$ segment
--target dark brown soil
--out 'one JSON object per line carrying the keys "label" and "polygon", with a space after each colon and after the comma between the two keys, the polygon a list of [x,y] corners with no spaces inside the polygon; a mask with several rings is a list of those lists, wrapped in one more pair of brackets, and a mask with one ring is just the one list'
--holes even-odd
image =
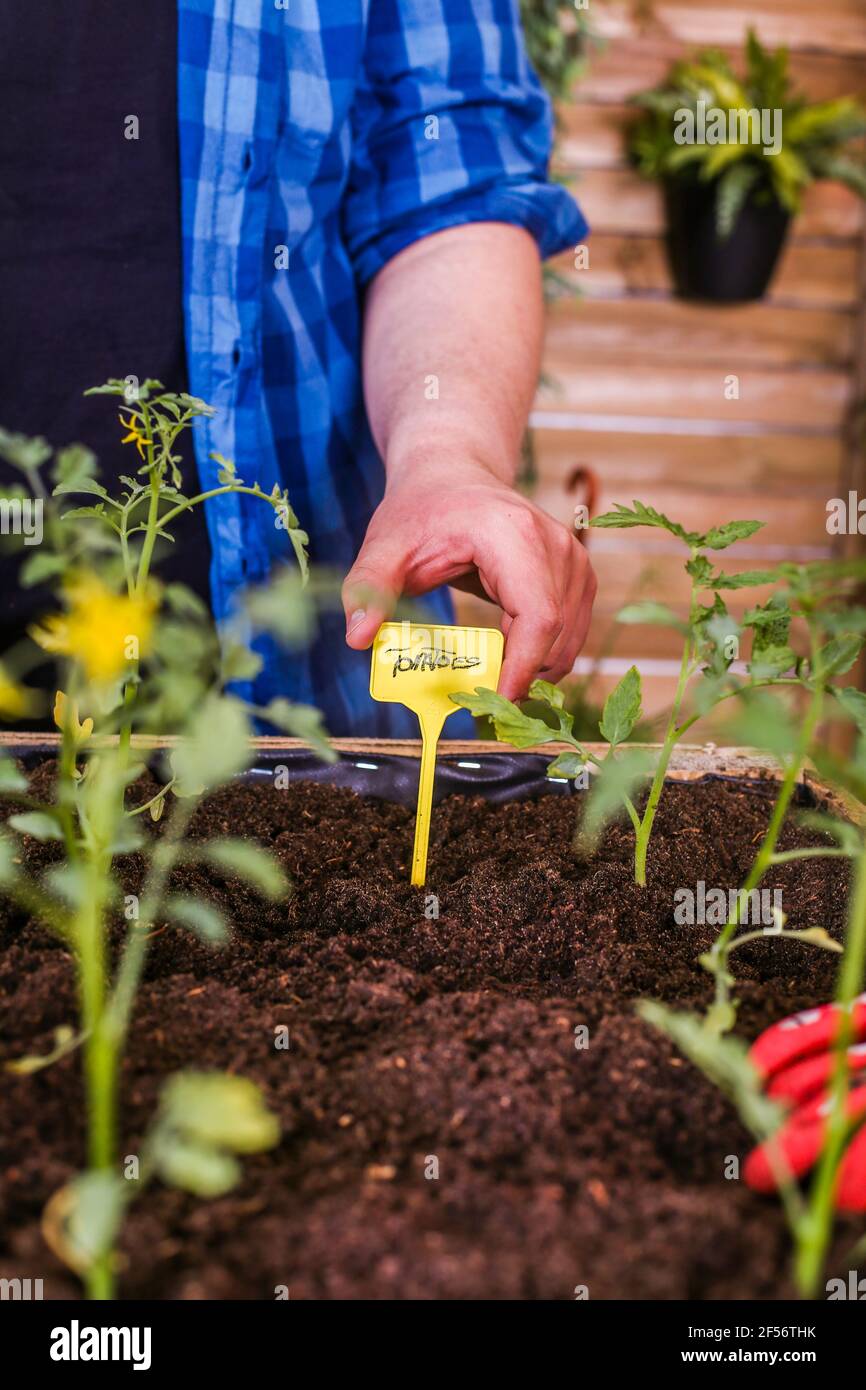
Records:
{"label": "dark brown soil", "polygon": [[[634,1002],[645,995],[700,1008],[709,998],[709,978],[695,960],[716,934],[713,928],[675,926],[672,897],[677,886],[738,886],[766,823],[770,789],[713,781],[668,789],[656,825],[647,890],[631,882],[631,827],[614,826],[590,865],[572,857],[573,801],[551,796],[498,808],[474,798],[452,797],[435,812],[429,888],[441,900],[438,921],[425,917],[425,894],[406,885],[412,818],[408,810],[324,786],[232,788],[212,797],[195,819],[195,834],[243,832],[270,846],[298,883],[292,902],[274,907],[196,867],[179,874],[182,886],[231,910],[232,944],[216,953],[176,927],[155,935],[123,1072],[123,1154],[135,1152],[164,1076],[181,1067],[228,1069],[259,1081],[283,1128],[277,1150],[245,1160],[243,1184],[226,1198],[205,1202],[156,1186],[134,1207],[124,1234],[123,1294],[132,1298],[272,1298],[281,1284],[296,1298],[572,1298],[579,1284],[594,1298],[736,1299],[790,1297],[786,1232],[778,1205],[724,1177],[727,1156],[746,1154],[748,1138],[728,1104],[666,1041],[635,1018]],[[76,1283],[45,1249],[38,1224],[45,1200],[83,1163],[80,1059],[74,1055],[30,1077],[4,1077],[0,1129],[0,1275],[44,1277],[50,1296],[75,1295]],[[6,1057],[50,1049],[53,1028],[75,1021],[73,971],[63,947],[6,907],[0,940],[0,1051]],[[739,952],[740,1033],[750,1039],[773,1020],[832,996],[836,956],[768,939]],[[800,861],[775,871],[791,925],[842,927],[847,875],[843,861]],[[128,859],[125,888],[136,892],[139,865]],[[290,1050],[273,1046],[278,1025],[290,1028]],[[785,847],[815,841],[789,825]],[[575,1048],[575,1027],[589,1027],[589,1047]],[[32,860],[52,852],[34,843]]]}

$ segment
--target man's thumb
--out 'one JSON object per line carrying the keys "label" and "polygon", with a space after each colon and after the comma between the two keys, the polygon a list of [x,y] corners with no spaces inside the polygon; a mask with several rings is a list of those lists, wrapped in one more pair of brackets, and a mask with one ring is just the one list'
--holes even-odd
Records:
{"label": "man's thumb", "polygon": [[388,547],[375,542],[365,542],[343,585],[342,598],[346,619],[346,641],[351,648],[359,650],[369,648],[380,625],[391,615],[402,590],[403,569],[402,556]]}

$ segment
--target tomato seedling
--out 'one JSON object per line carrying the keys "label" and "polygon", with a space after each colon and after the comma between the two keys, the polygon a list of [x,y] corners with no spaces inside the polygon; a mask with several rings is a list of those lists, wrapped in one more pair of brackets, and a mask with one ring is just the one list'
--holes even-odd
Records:
{"label": "tomato seedling", "polygon": [[[122,398],[119,422],[142,464],[114,498],[98,479],[94,456],[79,446],[59,452],[53,463],[54,498],[84,494],[90,501],[60,514],[40,474],[53,452],[44,442],[0,433],[0,450],[47,505],[45,545],[24,563],[24,583],[52,582],[60,607],[31,629],[33,664],[47,650],[61,663],[62,675],[53,711],[61,739],[54,801],[34,798],[27,779],[9,758],[0,759],[0,795],[17,806],[0,833],[0,891],[53,931],[74,958],[79,997],[78,1028],[64,1026],[47,1056],[13,1060],[11,1070],[26,1074],[82,1048],[87,1113],[87,1171],[61,1189],[46,1209],[45,1230],[56,1251],[81,1275],[91,1298],[114,1295],[116,1235],[129,1203],[154,1176],[203,1196],[225,1191],[238,1179],[237,1156],[273,1146],[280,1131],[253,1084],[231,1075],[182,1073],[168,1080],[158,1112],[142,1143],[136,1182],[120,1171],[117,1146],[120,1066],[151,935],[171,922],[215,946],[227,938],[228,925],[213,904],[174,888],[172,874],[180,863],[205,863],[274,901],[289,892],[289,881],[277,862],[251,841],[226,837],[202,843],[187,836],[199,799],[247,767],[255,714],[311,743],[323,757],[331,757],[317,710],[278,699],[262,709],[225,690],[229,681],[255,678],[261,662],[234,631],[220,648],[201,601],[181,585],[160,586],[151,574],[158,540],[171,540],[171,522],[183,512],[223,492],[244,493],[273,508],[276,525],[286,531],[301,574],[284,571],[272,586],[251,595],[245,618],[280,635],[298,635],[306,625],[306,540],[283,492],[245,484],[230,461],[221,458],[218,488],[186,496],[174,446],[180,433],[213,409],[193,396],[165,392],[158,381],[146,381],[130,395],[126,382],[111,381],[96,392]],[[132,735],[169,730],[180,733],[164,783],[144,801],[130,805],[129,791],[145,770]],[[35,708],[39,695],[24,684],[25,659],[19,650],[0,664],[0,701],[8,715]],[[57,841],[64,857],[46,870],[24,868],[26,840]],[[137,895],[123,887],[125,856],[135,853],[144,864]],[[118,958],[113,965],[108,935],[114,921],[124,929]],[[147,835],[142,825],[161,821],[165,823]]]}

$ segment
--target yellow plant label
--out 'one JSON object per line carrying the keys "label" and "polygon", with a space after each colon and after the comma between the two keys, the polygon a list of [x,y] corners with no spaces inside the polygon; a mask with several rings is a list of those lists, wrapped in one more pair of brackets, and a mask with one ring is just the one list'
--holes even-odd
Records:
{"label": "yellow plant label", "polygon": [[450,626],[431,626],[408,622],[386,622],[380,627],[372,647],[370,693],[375,700],[400,703],[417,713],[423,740],[411,881],[417,887],[425,883],[437,742],[446,718],[459,708],[448,699],[452,693],[471,693],[479,686],[495,690],[499,679],[503,653],[503,636],[497,629]]}

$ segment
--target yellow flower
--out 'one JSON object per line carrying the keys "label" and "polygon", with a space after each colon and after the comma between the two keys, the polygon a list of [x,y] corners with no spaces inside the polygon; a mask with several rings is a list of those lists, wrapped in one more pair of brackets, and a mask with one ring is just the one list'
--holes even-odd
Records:
{"label": "yellow flower", "polygon": [[85,743],[93,733],[94,723],[93,719],[88,717],[82,723],[79,719],[79,710],[77,702],[70,702],[63,690],[57,690],[53,712],[54,722],[62,732],[65,728],[68,719],[72,737],[77,744]]}
{"label": "yellow flower", "polygon": [[144,436],[134,418],[126,420],[119,414],[120,423],[128,432],[121,441],[122,445],[134,441],[141,457],[145,458],[145,447],[153,442]]}
{"label": "yellow flower", "polygon": [[0,665],[0,716],[10,720],[20,720],[39,711],[39,699],[37,693],[17,682]]}
{"label": "yellow flower", "polygon": [[31,637],[46,651],[70,657],[81,665],[88,680],[97,684],[107,684],[120,676],[129,662],[145,655],[150,645],[157,602],[153,594],[117,595],[94,576],[81,576],[70,582],[66,590],[68,609],[65,614],[51,615],[41,625],[29,628]]}

